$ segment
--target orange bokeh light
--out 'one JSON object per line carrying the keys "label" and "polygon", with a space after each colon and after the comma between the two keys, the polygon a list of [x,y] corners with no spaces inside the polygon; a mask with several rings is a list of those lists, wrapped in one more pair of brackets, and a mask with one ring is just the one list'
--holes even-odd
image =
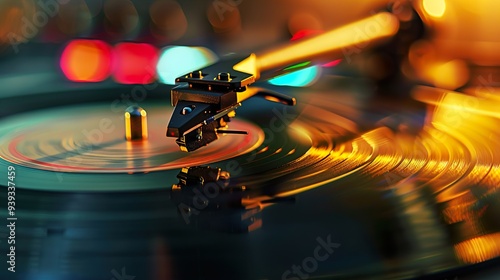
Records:
{"label": "orange bokeh light", "polygon": [[111,73],[112,59],[112,48],[106,42],[95,40],[73,40],[67,45],[62,54],[60,62],[60,67],[67,78],[72,81],[81,82],[99,82],[108,78]]}

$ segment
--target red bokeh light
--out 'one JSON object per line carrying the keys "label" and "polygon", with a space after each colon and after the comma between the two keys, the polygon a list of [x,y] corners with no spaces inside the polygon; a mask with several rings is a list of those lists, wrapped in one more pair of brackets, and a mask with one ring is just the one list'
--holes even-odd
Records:
{"label": "red bokeh light", "polygon": [[151,45],[143,43],[120,43],[114,47],[114,66],[113,77],[116,82],[124,84],[148,84],[154,82],[156,78],[156,68],[159,57],[158,49]]}

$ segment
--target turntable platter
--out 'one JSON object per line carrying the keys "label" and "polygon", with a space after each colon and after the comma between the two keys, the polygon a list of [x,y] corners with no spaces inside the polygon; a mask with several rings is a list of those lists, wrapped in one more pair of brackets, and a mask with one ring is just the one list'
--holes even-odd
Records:
{"label": "turntable platter", "polygon": [[[122,112],[113,112],[107,103],[71,105],[13,115],[2,122],[1,166],[14,166],[18,172],[16,177],[18,210],[17,265],[26,268],[19,274],[30,279],[42,275],[54,279],[108,279],[122,274],[150,279],[203,279],[207,273],[219,279],[285,279],[304,275],[337,279],[384,278],[397,279],[433,275],[439,279],[456,275],[480,262],[492,262],[499,252],[498,223],[493,217],[498,213],[496,183],[496,151],[490,148],[488,134],[479,134],[465,142],[447,122],[450,108],[443,106],[434,115],[434,121],[419,128],[415,120],[427,114],[420,106],[409,105],[404,118],[388,116],[378,102],[360,102],[360,94],[349,84],[335,92],[311,89],[290,91],[296,97],[306,94],[310,96],[295,109],[249,99],[247,106],[240,108],[232,127],[249,131],[248,135],[227,135],[203,149],[186,155],[164,137],[166,104],[153,100],[140,104],[149,111],[150,137],[147,143],[130,143],[123,138]],[[176,175],[182,167],[205,164],[230,171],[229,192],[210,193],[188,187],[178,194],[170,187],[177,182]],[[103,118],[111,120],[93,144],[82,131],[96,129]],[[471,117],[460,126],[486,131]],[[438,105],[424,94],[416,98],[432,107]],[[320,259],[314,257],[316,248],[323,250]],[[329,78],[328,83],[339,83],[338,78]],[[113,132],[104,133],[112,125],[116,128]],[[381,101],[388,107],[391,101]]]}

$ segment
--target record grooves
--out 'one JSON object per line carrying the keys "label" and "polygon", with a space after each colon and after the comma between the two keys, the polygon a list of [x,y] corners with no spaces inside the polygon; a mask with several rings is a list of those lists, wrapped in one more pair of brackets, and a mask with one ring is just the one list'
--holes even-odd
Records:
{"label": "record grooves", "polygon": [[[439,116],[454,108],[429,106],[434,113],[431,121],[418,128],[404,118],[377,117],[370,130],[364,131],[352,120],[313,100],[286,112],[293,116],[284,130],[276,133],[269,129],[269,116],[256,117],[251,108],[240,111],[240,118],[231,125],[251,131],[247,136],[225,136],[207,149],[240,145],[222,151],[227,154],[227,159],[213,150],[205,153],[202,149],[185,157],[176,157],[182,162],[163,165],[149,158],[154,153],[166,155],[178,152],[168,148],[169,144],[156,140],[153,132],[151,143],[154,147],[146,151],[143,146],[112,146],[126,143],[120,133],[111,134],[109,145],[89,151],[71,152],[70,156],[93,157],[95,161],[66,161],[89,169],[56,169],[42,164],[65,160],[66,150],[79,146],[78,138],[64,137],[64,127],[76,121],[62,122],[53,129],[41,129],[35,121],[59,117],[66,110],[72,111],[77,122],[96,121],[78,117],[79,112],[96,112],[97,118],[116,116],[113,124],[121,123],[120,114],[113,113],[98,104],[72,106],[41,111],[16,116],[16,130],[4,126],[1,140],[10,145],[2,145],[2,166],[15,166],[19,171],[17,197],[23,225],[33,230],[19,238],[19,263],[30,266],[34,274],[42,268],[57,272],[60,278],[81,273],[98,277],[108,272],[110,264],[162,262],[162,266],[182,266],[179,270],[170,268],[171,277],[193,277],[183,267],[181,260],[204,246],[213,253],[224,247],[216,256],[202,255],[200,269],[205,271],[222,260],[240,268],[217,273],[221,277],[259,276],[245,269],[244,262],[264,262],[268,257],[257,260],[254,255],[245,254],[236,259],[226,257],[237,255],[235,250],[251,251],[243,241],[254,235],[268,245],[272,256],[287,259],[280,250],[285,244],[270,244],[265,240],[298,222],[305,224],[301,234],[288,236],[289,241],[307,240],[310,231],[333,233],[348,246],[357,247],[346,234],[351,233],[356,237],[372,239],[377,257],[361,263],[366,273],[387,275],[386,268],[390,267],[395,278],[407,274],[438,273],[478,262],[478,255],[470,255],[470,246],[482,242],[491,248],[481,254],[490,258],[496,254],[498,223],[493,215],[498,197],[496,152],[488,142],[496,131],[478,126],[484,115],[455,127]],[[185,187],[179,192],[172,189],[183,160],[201,160],[210,155],[219,155],[218,160],[205,159],[210,166],[231,169],[231,178],[224,183],[218,183],[217,196],[211,197],[200,187]],[[362,277],[355,270],[339,268],[343,261],[333,257],[329,264],[335,269],[327,274],[336,278]],[[151,128],[156,126],[155,115],[166,108],[156,102],[143,105],[150,108]],[[35,159],[22,161],[9,151],[12,144]],[[235,235],[227,240],[218,234],[224,232],[249,232],[253,235]],[[393,259],[400,259],[400,266],[387,266],[382,264]],[[463,131],[470,128],[479,131],[473,136],[464,137]],[[12,141],[16,136],[39,140],[35,142]],[[250,140],[222,142],[228,137],[241,137]],[[142,275],[152,276],[159,271],[141,270]],[[90,263],[97,268],[91,275],[85,269]],[[280,271],[259,272],[278,277]],[[51,240],[66,240],[55,248]],[[366,112],[361,118],[373,119],[373,113]],[[43,259],[56,256],[50,266]],[[52,154],[43,154],[48,148],[55,149]],[[200,193],[205,206],[199,208]],[[415,111],[414,117],[426,113]],[[422,262],[422,256],[433,256]],[[123,242],[135,245],[122,247]],[[102,260],[93,259],[98,254]]]}

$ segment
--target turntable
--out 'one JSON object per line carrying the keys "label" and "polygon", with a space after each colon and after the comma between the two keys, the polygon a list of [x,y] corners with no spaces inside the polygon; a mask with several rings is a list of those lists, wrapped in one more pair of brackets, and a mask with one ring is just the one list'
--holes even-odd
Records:
{"label": "turntable", "polygon": [[355,5],[338,1],[203,1],[196,4],[190,1],[56,0],[52,1],[6,1],[0,5],[2,47],[0,54],[0,117],[1,215],[0,239],[1,279],[477,279],[497,279],[500,253],[500,178],[498,69],[500,61],[495,49],[500,39],[489,27],[496,25],[495,4],[484,1],[376,1]]}

